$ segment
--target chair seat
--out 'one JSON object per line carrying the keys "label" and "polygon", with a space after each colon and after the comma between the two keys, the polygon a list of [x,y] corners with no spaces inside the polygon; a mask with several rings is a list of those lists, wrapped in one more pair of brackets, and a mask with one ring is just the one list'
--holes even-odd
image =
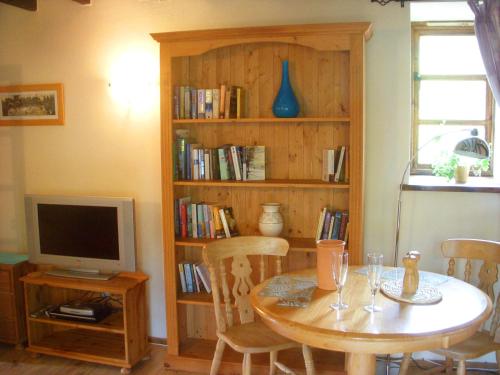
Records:
{"label": "chair seat", "polygon": [[259,321],[230,327],[226,332],[216,334],[237,352],[244,353],[261,353],[286,349],[301,346],[301,345],[282,336],[273,331]]}
{"label": "chair seat", "polygon": [[494,351],[500,350],[500,343],[494,343],[491,336],[489,336],[488,332],[476,332],[472,337],[447,349],[432,350],[435,353],[458,360],[466,360],[476,358]]}

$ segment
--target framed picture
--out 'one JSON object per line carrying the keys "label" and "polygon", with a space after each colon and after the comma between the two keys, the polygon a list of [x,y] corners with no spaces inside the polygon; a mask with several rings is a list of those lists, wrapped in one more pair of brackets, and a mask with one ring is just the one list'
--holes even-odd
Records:
{"label": "framed picture", "polygon": [[29,85],[7,86],[0,87],[0,126],[31,125],[64,125],[63,84],[37,84],[35,85]]}

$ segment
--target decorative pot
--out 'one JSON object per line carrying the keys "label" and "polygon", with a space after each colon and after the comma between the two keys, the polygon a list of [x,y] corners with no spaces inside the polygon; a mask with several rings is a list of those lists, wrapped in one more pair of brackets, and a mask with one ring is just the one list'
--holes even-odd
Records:
{"label": "decorative pot", "polygon": [[282,64],[282,76],[281,85],[278,93],[274,101],[273,106],[273,112],[276,117],[287,118],[291,118],[297,116],[299,112],[299,105],[297,100],[292,89],[289,79],[288,68],[288,61],[283,59]]}
{"label": "decorative pot", "polygon": [[458,183],[466,183],[468,179],[469,171],[469,166],[467,165],[460,165],[456,167],[455,172],[455,182]]}
{"label": "decorative pot", "polygon": [[280,209],[280,203],[265,203],[261,205],[262,207],[263,211],[259,218],[259,230],[263,236],[277,237],[281,232],[283,228],[283,219],[279,211]]}
{"label": "decorative pot", "polygon": [[318,288],[326,290],[336,290],[336,286],[333,277],[333,264],[334,260],[339,258],[332,256],[336,253],[340,253],[344,252],[345,242],[340,240],[320,240],[316,242],[317,252],[317,274]]}

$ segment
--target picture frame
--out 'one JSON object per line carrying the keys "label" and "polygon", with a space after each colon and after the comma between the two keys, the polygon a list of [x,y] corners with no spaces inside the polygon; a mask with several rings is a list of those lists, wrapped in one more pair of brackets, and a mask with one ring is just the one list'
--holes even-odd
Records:
{"label": "picture frame", "polygon": [[0,87],[0,126],[45,125],[64,125],[64,109],[63,86],[60,82],[51,84],[44,84],[22,85],[4,86]]}

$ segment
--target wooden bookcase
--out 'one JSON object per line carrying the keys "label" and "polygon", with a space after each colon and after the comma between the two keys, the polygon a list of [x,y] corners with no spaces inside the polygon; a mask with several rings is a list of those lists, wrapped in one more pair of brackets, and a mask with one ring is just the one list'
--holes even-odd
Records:
{"label": "wooden bookcase", "polygon": [[[232,207],[241,235],[258,234],[258,220],[263,202],[279,202],[284,220],[283,236],[290,241],[290,250],[284,263],[284,271],[315,266],[315,233],[320,209],[325,206],[341,210],[349,210],[349,250],[352,264],[362,264],[364,159],[364,45],[371,35],[371,25],[367,23],[346,23],[263,27],[160,33],[151,35],[160,43],[162,151],[163,221],[168,348],[166,363],[171,369],[208,372],[215,345],[215,322],[211,295],[179,292],[178,263],[184,261],[201,261],[201,248],[207,241],[174,237],[174,199],[190,195],[193,201],[215,202]],[[205,147],[214,148],[226,144],[266,146],[266,181],[253,182],[231,181],[175,181],[172,168],[175,145],[175,131],[179,129],[189,129],[191,138]],[[229,119],[173,120],[173,94],[175,86],[193,86],[199,88],[218,88],[221,84],[241,86],[245,89],[246,109],[244,119]],[[298,118],[275,118],[272,113],[272,104],[281,82],[281,62],[284,58],[289,60],[291,82],[301,108]],[[349,182],[329,183],[321,181],[322,149],[335,148],[346,144],[349,149]],[[343,356],[315,353],[317,370],[343,371]],[[228,348],[221,369],[223,373],[238,373],[241,367],[241,358]],[[255,373],[267,373],[268,357],[253,360]],[[299,363],[303,356],[291,354]]]}
{"label": "wooden bookcase", "polygon": [[[143,358],[148,356],[149,350],[147,331],[147,316],[145,294],[145,284],[149,277],[141,273],[121,273],[108,281],[88,280],[56,277],[47,275],[42,272],[33,272],[23,277],[27,324],[28,332],[28,345],[27,350],[36,353],[52,355],[121,367],[121,374],[128,374],[133,366]],[[50,318],[42,314],[37,314],[42,308],[84,298],[89,298],[89,294],[101,295],[108,294],[112,299],[112,304],[118,309],[98,323],[90,323]]]}

